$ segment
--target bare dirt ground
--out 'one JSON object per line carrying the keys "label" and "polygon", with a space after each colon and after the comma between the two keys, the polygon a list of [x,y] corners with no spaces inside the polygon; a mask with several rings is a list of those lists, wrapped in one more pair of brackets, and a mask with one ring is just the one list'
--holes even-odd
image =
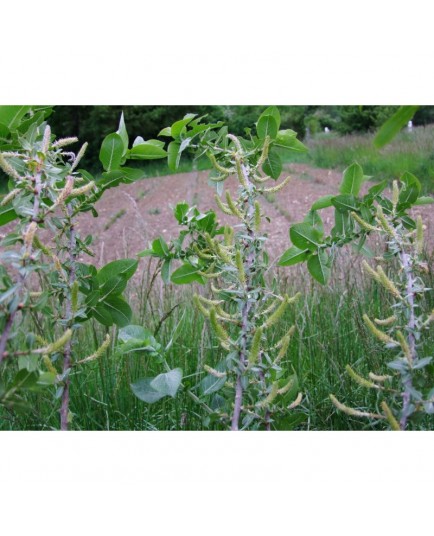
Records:
{"label": "bare dirt ground", "polygon": [[[215,205],[214,190],[207,182],[208,170],[147,179],[128,185],[123,185],[107,191],[96,205],[100,217],[94,218],[90,213],[80,216],[79,227],[82,237],[90,233],[94,239],[92,248],[96,255],[94,262],[99,266],[112,260],[125,257],[134,257],[139,252],[148,247],[149,242],[161,235],[167,241],[178,236],[181,229],[173,215],[173,208],[179,201],[185,201],[192,205],[197,205],[201,211],[212,209],[217,211],[221,222],[230,221],[230,217],[222,215]],[[301,221],[317,198],[326,194],[337,193],[342,176],[340,172],[315,168],[302,164],[293,164],[285,168],[282,178],[289,174],[292,178],[289,184],[281,191],[264,199],[263,205],[264,213],[271,219],[270,223],[264,221],[264,229],[270,236],[269,248],[272,259],[291,246],[288,234],[289,224]],[[415,208],[413,215],[422,214],[427,227],[426,234],[431,252],[433,248],[434,212],[432,205]],[[333,209],[326,209],[321,212],[327,231],[333,225]],[[232,192],[237,186],[235,178],[229,178],[225,184]],[[366,183],[363,188],[368,188],[372,184]]]}

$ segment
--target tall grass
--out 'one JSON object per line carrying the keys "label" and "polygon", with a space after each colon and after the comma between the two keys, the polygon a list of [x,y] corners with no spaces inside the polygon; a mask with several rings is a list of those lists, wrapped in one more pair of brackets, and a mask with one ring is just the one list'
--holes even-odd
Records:
{"label": "tall grass", "polygon": [[[135,305],[135,322],[152,330],[163,347],[167,347],[166,357],[170,367],[181,367],[184,372],[184,386],[175,399],[166,398],[150,406],[135,398],[129,384],[142,377],[155,375],[162,372],[162,366],[147,353],[118,357],[111,350],[99,360],[73,371],[71,379],[71,411],[73,415],[71,429],[80,430],[202,430],[207,413],[201,405],[196,403],[188,396],[187,389],[193,389],[203,375],[203,362],[213,366],[223,357],[217,340],[210,336],[207,325],[192,305],[192,289],[184,287],[164,286],[158,278],[153,278],[153,265],[142,271],[142,280],[134,282],[129,288],[130,298]],[[345,374],[345,365],[350,364],[366,375],[369,371],[382,372],[389,357],[385,355],[381,346],[364,327],[361,314],[366,313],[372,317],[383,317],[389,314],[387,296],[375,285],[365,282],[345,268],[336,271],[333,283],[328,287],[322,287],[311,281],[301,268],[291,271],[280,269],[275,278],[282,291],[292,293],[303,288],[304,299],[295,307],[289,310],[278,326],[275,333],[276,341],[294,322],[298,329],[283,365],[287,374],[297,372],[304,397],[301,407],[276,420],[272,427],[279,430],[293,429],[304,430],[367,430],[380,428],[382,424],[377,425],[337,412],[330,402],[329,394],[333,393],[340,401],[353,407],[372,408],[377,404],[376,393],[357,386]],[[53,392],[29,395],[32,410],[19,414],[0,408],[0,430],[43,430],[58,429],[58,403],[53,402]],[[89,324],[81,333],[77,360],[92,352],[103,339],[105,332],[99,325]],[[417,425],[417,429],[432,429],[434,424],[426,419]],[[434,308],[434,298],[431,294],[427,307]],[[432,347],[434,340],[433,332],[426,344]],[[429,371],[431,382],[434,383],[434,366]],[[432,287],[434,282],[432,274],[426,284]],[[221,425],[215,424],[212,429],[223,429]]]}
{"label": "tall grass", "polygon": [[339,136],[332,133],[318,136],[308,142],[309,153],[298,155],[291,161],[296,162],[304,162],[323,168],[331,169],[336,168],[341,170],[356,161],[363,167],[365,173],[372,176],[377,180],[387,179],[391,180],[399,178],[404,171],[410,172],[417,176],[423,185],[424,193],[434,192],[434,124],[426,127],[415,127],[412,132],[402,131],[391,143],[381,150],[375,149],[373,145],[373,134]]}

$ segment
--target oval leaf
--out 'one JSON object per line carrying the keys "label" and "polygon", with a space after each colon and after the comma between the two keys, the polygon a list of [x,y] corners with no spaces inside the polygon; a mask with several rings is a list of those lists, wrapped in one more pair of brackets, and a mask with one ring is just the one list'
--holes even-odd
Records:
{"label": "oval leaf", "polygon": [[119,168],[123,157],[124,145],[122,139],[120,135],[116,133],[112,133],[105,138],[102,144],[99,156],[99,158],[105,170],[109,172],[115,169]]}

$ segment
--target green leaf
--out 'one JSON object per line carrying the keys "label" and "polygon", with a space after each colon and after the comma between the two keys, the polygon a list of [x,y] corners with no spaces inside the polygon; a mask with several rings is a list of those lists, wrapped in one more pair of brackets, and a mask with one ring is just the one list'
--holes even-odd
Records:
{"label": "green leaf", "polygon": [[200,271],[200,267],[195,267],[190,264],[186,263],[176,270],[173,273],[171,277],[171,281],[176,284],[187,284],[192,282],[196,282],[203,283],[203,278],[196,272]]}
{"label": "green leaf", "polygon": [[125,343],[131,340],[135,340],[144,341],[152,337],[152,333],[150,331],[139,325],[134,325],[130,324],[120,329],[118,335],[118,339],[121,343]]}
{"label": "green leaf", "polygon": [[354,229],[354,221],[349,212],[341,212],[335,208],[335,225],[331,232],[333,236],[337,235],[346,236],[350,235]]}
{"label": "green leaf", "polygon": [[128,153],[128,158],[130,159],[151,160],[164,158],[167,156],[167,152],[160,146],[153,143],[146,142],[134,146]]}
{"label": "green leaf", "polygon": [[387,179],[386,179],[368,189],[368,196],[372,196],[373,197],[383,192],[384,190],[388,185],[388,183]]}
{"label": "green leaf", "polygon": [[278,179],[282,171],[282,162],[280,156],[277,151],[272,148],[269,151],[267,158],[263,164],[262,168],[265,174],[271,177],[276,180]]}
{"label": "green leaf", "polygon": [[105,170],[109,172],[120,167],[123,155],[124,145],[122,139],[120,135],[116,133],[112,133],[107,136],[103,141],[100,152],[99,158]]}
{"label": "green leaf", "polygon": [[336,196],[332,199],[332,203],[335,208],[341,212],[355,211],[359,211],[359,204],[357,200],[354,196],[349,194],[342,195]]}
{"label": "green leaf", "polygon": [[158,136],[171,137],[172,137],[171,128],[172,127],[166,127],[159,132]]}
{"label": "green leaf", "polygon": [[354,163],[344,170],[343,174],[343,178],[339,190],[341,194],[351,194],[356,196],[359,194],[361,186],[364,180],[364,176],[362,167],[358,163]]}
{"label": "green leaf", "polygon": [[309,271],[313,278],[323,285],[327,283],[330,277],[331,272],[329,258],[325,250],[319,249],[317,254],[310,257],[307,262],[307,266]]}
{"label": "green leaf", "polygon": [[170,396],[174,398],[181,384],[183,373],[182,369],[176,368],[168,372],[163,374],[161,374],[154,378],[151,383],[152,388],[161,393],[165,396]]}
{"label": "green leaf", "polygon": [[20,123],[22,119],[31,108],[31,106],[14,106],[4,105],[0,107],[0,123],[4,124],[10,130],[15,130]]}
{"label": "green leaf", "polygon": [[279,266],[291,266],[304,261],[308,258],[310,253],[309,249],[302,250],[294,246],[285,251],[281,257],[278,263]]}
{"label": "green leaf", "polygon": [[181,156],[180,148],[180,144],[177,142],[171,142],[168,147],[168,166],[171,171],[175,172],[178,168]]}
{"label": "green leaf", "polygon": [[216,392],[220,390],[225,384],[227,380],[226,376],[220,378],[210,375],[206,375],[201,381],[198,385],[198,388],[201,396],[206,396]]}
{"label": "green leaf", "polygon": [[307,223],[311,226],[317,229],[321,234],[321,236],[324,232],[324,229],[323,222],[320,216],[316,211],[312,210],[310,210],[307,214],[303,220],[303,222]]}
{"label": "green leaf", "polygon": [[196,114],[187,114],[183,119],[176,122],[171,126],[171,135],[173,138],[177,138],[181,133],[186,125],[191,122],[194,117],[196,117]]}
{"label": "green leaf", "polygon": [[122,259],[120,260],[112,261],[99,270],[97,276],[98,281],[100,286],[107,282],[111,278],[121,275],[127,280],[131,278],[134,274],[137,269],[138,265],[138,261],[134,259]]}
{"label": "green leaf", "polygon": [[166,259],[163,264],[161,270],[161,276],[164,283],[167,284],[170,282],[171,270],[172,264],[172,260],[170,259]]}
{"label": "green leaf", "polygon": [[123,276],[119,275],[111,278],[106,281],[103,285],[100,290],[100,297],[99,301],[105,301],[108,297],[113,295],[116,296],[121,294],[125,289],[127,285],[127,279]]}
{"label": "green leaf", "polygon": [[329,207],[333,205],[332,200],[335,196],[334,194],[329,194],[324,196],[323,196],[318,199],[312,204],[311,209],[312,210],[314,211],[323,209]]}
{"label": "green leaf", "polygon": [[128,149],[129,140],[128,135],[125,124],[124,117],[124,113],[122,112],[121,116],[117,133],[121,137],[123,144],[123,156],[125,155]]}
{"label": "green leaf", "polygon": [[184,202],[177,204],[174,210],[174,215],[179,224],[182,224],[188,212],[189,208],[189,207],[188,203]]}
{"label": "green leaf", "polygon": [[414,115],[420,106],[401,106],[396,113],[383,124],[374,139],[374,146],[377,148],[381,148],[390,142],[408,122]]}
{"label": "green leaf", "polygon": [[297,152],[307,152],[308,148],[300,141],[297,138],[296,132],[290,129],[286,129],[278,132],[277,136],[273,145],[279,147]]}
{"label": "green leaf", "polygon": [[400,178],[402,185],[399,196],[399,201],[398,208],[402,205],[411,206],[418,198],[420,194],[421,189],[421,185],[419,180],[412,174],[406,171]]}
{"label": "green leaf", "polygon": [[290,229],[290,238],[294,246],[302,250],[308,249],[309,250],[315,250],[321,243],[322,233],[307,223],[303,222],[303,223],[294,224]]}
{"label": "green leaf", "polygon": [[27,389],[31,388],[37,381],[40,375],[35,371],[30,372],[26,369],[21,369],[15,376],[11,385],[13,388],[18,389],[22,388]]}
{"label": "green leaf", "polygon": [[420,196],[414,203],[414,205],[425,205],[432,204],[434,203],[434,199],[433,197],[425,196]]}
{"label": "green leaf", "polygon": [[147,403],[154,403],[166,396],[175,397],[178,390],[181,384],[183,374],[181,369],[177,368],[166,373],[158,375],[154,378],[144,378],[137,381],[131,385],[131,388],[136,397]]}
{"label": "green leaf", "polygon": [[152,242],[152,246],[153,254],[161,258],[167,257],[169,253],[169,250],[167,244],[164,239],[164,238],[160,236],[160,237],[156,239]]}
{"label": "green leaf", "polygon": [[0,207],[0,226],[2,226],[18,218],[18,215],[12,207]]}
{"label": "green leaf", "polygon": [[130,323],[132,316],[132,311],[129,305],[122,297],[118,296],[110,296],[103,302],[102,306],[110,315],[112,319],[113,323],[120,327],[124,327]]}
{"label": "green leaf", "polygon": [[278,130],[278,126],[273,116],[269,115],[261,115],[258,121],[257,126],[257,134],[260,139],[265,139],[268,135],[272,139],[276,138]]}
{"label": "green leaf", "polygon": [[260,117],[260,118],[264,116],[272,116],[276,122],[278,130],[280,128],[281,120],[280,112],[276,106],[270,106],[263,111]]}

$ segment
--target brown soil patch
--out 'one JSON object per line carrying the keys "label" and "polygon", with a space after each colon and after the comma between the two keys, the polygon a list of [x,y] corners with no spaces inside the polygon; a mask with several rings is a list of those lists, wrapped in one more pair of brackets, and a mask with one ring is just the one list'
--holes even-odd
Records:
{"label": "brown soil patch", "polygon": [[[100,217],[94,219],[89,212],[80,216],[79,227],[82,237],[90,233],[94,239],[92,247],[96,255],[94,262],[99,266],[117,258],[132,257],[149,246],[149,242],[161,235],[168,241],[176,237],[181,229],[173,215],[173,208],[179,201],[186,201],[191,205],[196,204],[202,212],[210,209],[217,210],[221,222],[229,222],[236,223],[233,218],[222,215],[215,205],[213,188],[207,184],[208,171],[203,171],[147,179],[128,185],[123,185],[107,191],[96,206]],[[337,193],[342,174],[335,171],[313,168],[303,164],[293,164],[285,170],[293,179],[282,191],[263,200],[263,212],[271,219],[270,223],[264,221],[264,229],[270,236],[269,250],[272,258],[279,255],[290,246],[288,233],[289,225],[302,220],[312,204],[318,197],[332,193]],[[426,236],[430,243],[430,250],[433,246],[434,212],[432,205],[418,207],[414,211],[414,215],[421,213],[427,225]],[[333,209],[326,209],[321,214],[328,231],[333,224]],[[236,181],[232,177],[224,184],[232,191],[236,190]],[[371,185],[366,183],[365,189]]]}

